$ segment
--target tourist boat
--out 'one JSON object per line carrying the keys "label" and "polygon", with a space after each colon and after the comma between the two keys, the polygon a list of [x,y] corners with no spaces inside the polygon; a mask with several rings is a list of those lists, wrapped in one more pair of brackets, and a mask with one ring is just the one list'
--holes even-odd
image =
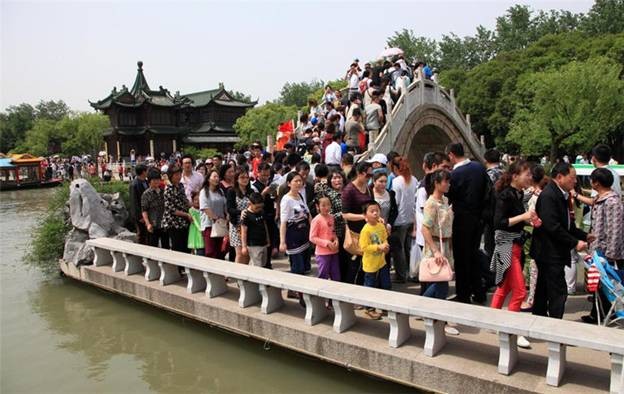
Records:
{"label": "tourist boat", "polygon": [[45,158],[41,157],[36,157],[29,154],[15,154],[8,156],[4,155],[0,156],[0,191],[30,188],[49,187],[59,185],[63,179],[50,177],[46,179],[45,173],[46,173],[47,162]]}

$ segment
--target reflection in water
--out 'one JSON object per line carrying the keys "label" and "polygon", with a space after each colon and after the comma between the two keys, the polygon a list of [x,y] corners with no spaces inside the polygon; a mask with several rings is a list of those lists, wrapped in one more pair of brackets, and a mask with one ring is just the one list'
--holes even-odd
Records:
{"label": "reflection in water", "polygon": [[226,332],[68,279],[48,278],[33,270],[24,269],[21,256],[27,244],[31,227],[44,209],[49,195],[35,190],[2,194],[0,204],[1,232],[4,243],[0,267],[2,296],[2,339],[0,392],[209,392],[214,393],[281,392],[407,392],[409,388],[380,381],[275,347],[266,352],[261,342]]}

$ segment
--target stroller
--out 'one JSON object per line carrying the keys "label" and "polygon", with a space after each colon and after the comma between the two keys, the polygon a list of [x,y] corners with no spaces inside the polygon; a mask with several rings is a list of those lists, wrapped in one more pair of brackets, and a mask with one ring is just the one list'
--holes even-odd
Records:
{"label": "stroller", "polygon": [[[616,324],[624,328],[624,270],[618,270],[609,264],[603,254],[599,252],[594,252],[592,256],[586,260],[585,265],[587,269],[587,286],[589,291],[594,293],[597,313],[598,325],[608,326]],[[591,276],[598,276],[597,286],[591,286]],[[601,315],[604,315],[604,319],[601,323]],[[611,304],[608,306],[606,301]],[[604,308],[609,307],[608,311]]]}

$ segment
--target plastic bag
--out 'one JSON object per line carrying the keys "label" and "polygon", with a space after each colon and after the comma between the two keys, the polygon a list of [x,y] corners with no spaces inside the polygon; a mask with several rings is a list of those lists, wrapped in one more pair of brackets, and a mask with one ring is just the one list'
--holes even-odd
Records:
{"label": "plastic bag", "polygon": [[418,278],[419,272],[419,267],[422,256],[421,249],[417,243],[415,237],[412,241],[410,254],[409,271],[409,277],[414,278]]}

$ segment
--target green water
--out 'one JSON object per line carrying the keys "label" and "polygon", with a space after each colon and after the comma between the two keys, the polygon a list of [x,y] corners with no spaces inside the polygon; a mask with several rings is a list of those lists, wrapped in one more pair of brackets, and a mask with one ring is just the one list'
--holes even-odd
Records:
{"label": "green water", "polygon": [[1,304],[0,331],[0,393],[68,393],[143,392],[274,393],[387,393],[410,392],[409,388],[382,381],[273,346],[266,351],[262,342],[226,332],[55,275],[44,275],[38,269],[25,265],[21,258],[28,247],[33,227],[43,213],[52,190],[29,190],[0,193],[0,231],[2,242],[0,253],[0,282]]}

